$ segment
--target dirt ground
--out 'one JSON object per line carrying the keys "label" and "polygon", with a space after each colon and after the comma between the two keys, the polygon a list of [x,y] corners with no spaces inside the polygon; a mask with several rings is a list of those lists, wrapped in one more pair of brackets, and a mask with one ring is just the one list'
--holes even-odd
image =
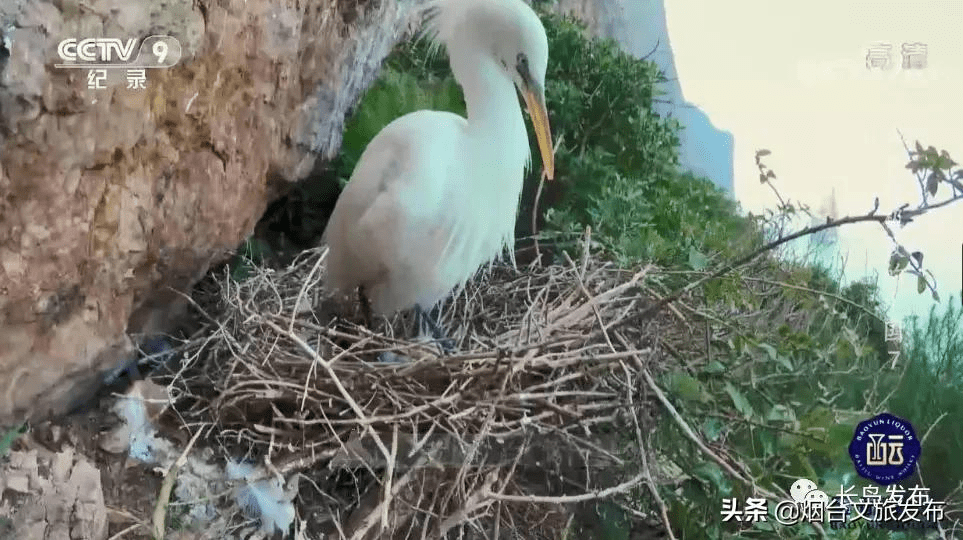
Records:
{"label": "dirt ground", "polygon": [[[39,539],[59,537],[58,529],[71,532],[65,538],[95,538],[106,527],[106,536],[111,537],[127,530],[121,537],[130,539],[151,538],[148,528],[136,524],[149,524],[162,479],[161,474],[128,458],[126,452],[114,453],[105,451],[100,445],[119,420],[110,409],[109,400],[104,400],[89,410],[32,427],[14,443],[8,456],[0,460],[0,488],[4,488],[0,502],[0,519],[6,519]],[[0,531],[0,538],[8,538]]]}

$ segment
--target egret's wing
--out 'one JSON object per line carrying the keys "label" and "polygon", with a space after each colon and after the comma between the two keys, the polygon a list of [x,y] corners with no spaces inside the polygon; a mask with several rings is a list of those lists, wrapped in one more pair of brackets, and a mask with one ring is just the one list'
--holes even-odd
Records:
{"label": "egret's wing", "polygon": [[455,159],[458,133],[463,133],[464,119],[452,114],[429,111],[418,111],[395,120],[373,139],[362,155],[332,214],[326,234],[329,247],[328,278],[330,285],[345,289],[361,284],[375,285],[390,278],[403,284],[405,275],[410,274],[412,283],[425,283],[430,277],[452,235],[445,190],[450,190],[450,161]]}

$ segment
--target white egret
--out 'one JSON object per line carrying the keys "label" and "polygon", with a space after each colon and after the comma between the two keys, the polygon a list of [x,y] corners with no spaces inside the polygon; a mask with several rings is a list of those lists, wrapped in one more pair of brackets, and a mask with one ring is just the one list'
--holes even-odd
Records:
{"label": "white egret", "polygon": [[544,27],[535,12],[521,0],[435,0],[427,31],[434,43],[445,45],[453,75],[464,91],[468,119],[452,113],[426,110],[416,111],[394,120],[375,136],[364,151],[331,216],[325,233],[328,246],[327,286],[351,293],[356,287],[369,320],[372,311],[386,316],[410,307],[440,340],[439,326],[425,313],[473,276],[482,265],[489,263],[514,243],[514,228],[525,171],[531,160],[528,138],[516,88],[523,96],[532,120],[547,178],[554,178],[553,147],[543,91],[548,59],[548,45]]}

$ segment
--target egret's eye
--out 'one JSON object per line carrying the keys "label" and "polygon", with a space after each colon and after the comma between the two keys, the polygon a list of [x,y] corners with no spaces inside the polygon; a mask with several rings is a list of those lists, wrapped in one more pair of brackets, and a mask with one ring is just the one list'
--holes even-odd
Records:
{"label": "egret's eye", "polygon": [[527,79],[530,78],[531,72],[529,68],[527,56],[523,53],[518,53],[517,60],[516,69],[523,79]]}

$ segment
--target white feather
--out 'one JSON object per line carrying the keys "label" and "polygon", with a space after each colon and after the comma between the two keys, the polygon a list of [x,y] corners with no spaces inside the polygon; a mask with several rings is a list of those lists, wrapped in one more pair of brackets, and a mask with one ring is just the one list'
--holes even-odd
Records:
{"label": "white feather", "polygon": [[155,430],[148,417],[146,406],[142,397],[136,395],[120,397],[115,405],[115,410],[123,420],[124,424],[123,430],[127,432],[128,450],[129,456],[145,463],[151,463],[156,460],[151,448],[155,437]]}
{"label": "white feather", "polygon": [[[461,287],[482,268],[514,245],[514,227],[526,169],[531,161],[529,141],[516,89],[523,90],[544,117],[543,88],[548,58],[547,38],[538,16],[522,0],[431,0],[423,35],[447,48],[454,76],[464,90],[468,118],[445,112],[417,111],[390,122],[368,145],[334,209],[325,234],[328,244],[327,285],[348,292],[360,285],[366,288],[374,311],[385,315],[417,305],[427,310]],[[537,130],[546,166],[552,170],[551,137],[546,121]]]}
{"label": "white feather", "polygon": [[[248,483],[237,488],[235,492],[235,500],[249,517],[260,519],[262,532],[272,533],[277,529],[283,533],[287,532],[295,517],[295,509],[288,496],[284,491],[284,486],[279,478],[269,478],[252,483]],[[255,474],[255,470],[250,464],[228,461],[225,469],[228,477],[233,480],[245,479]]]}

